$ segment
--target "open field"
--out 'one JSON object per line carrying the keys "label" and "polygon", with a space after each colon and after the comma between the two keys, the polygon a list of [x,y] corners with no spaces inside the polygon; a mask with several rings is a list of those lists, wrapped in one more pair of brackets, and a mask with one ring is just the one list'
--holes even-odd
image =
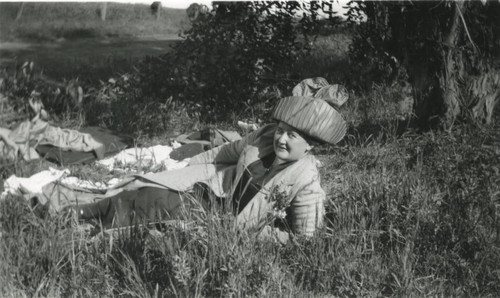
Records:
{"label": "open field", "polygon": [[76,78],[97,80],[105,80],[115,74],[128,72],[137,61],[148,55],[157,55],[168,51],[172,43],[179,38],[179,33],[188,25],[185,10],[164,8],[158,21],[151,13],[149,6],[144,4],[130,5],[109,2],[106,21],[101,21],[98,13],[101,3],[40,3],[32,2],[26,3],[20,19],[14,20],[21,4],[0,2],[0,67],[12,71],[27,61],[34,61],[38,71],[43,71],[45,75],[58,80]]}
{"label": "open field", "polygon": [[[258,240],[253,234],[241,233],[234,228],[234,215],[190,209],[184,225],[140,227],[95,235],[89,226],[77,224],[68,214],[37,214],[23,197],[10,196],[0,204],[0,297],[40,296],[45,297],[72,296],[182,297],[409,297],[496,297],[500,291],[500,118],[497,114],[491,126],[458,123],[449,130],[419,131],[412,128],[408,119],[399,114],[399,106],[403,93],[399,86],[374,85],[368,92],[351,91],[349,101],[340,110],[347,120],[349,128],[346,138],[337,146],[320,146],[314,151],[321,163],[322,186],[327,193],[327,224],[314,238],[291,241],[285,245]],[[89,40],[63,41],[10,51],[11,56],[27,57],[38,51],[39,67],[53,73],[56,79],[79,77],[85,81],[84,90],[90,94],[108,94],[123,82],[95,87],[88,78],[97,68],[104,77],[121,72],[119,61],[147,53],[152,55],[169,47],[170,41],[111,40],[94,38]],[[116,128],[130,127],[138,144],[148,146],[167,143],[172,135],[190,131],[196,120],[188,117],[181,111],[164,108],[166,123],[157,122],[159,108],[141,97],[141,110],[127,101],[129,94],[111,104],[114,109],[70,110],[70,121],[55,123],[70,128],[78,127],[75,118],[80,115],[109,114],[94,124]],[[331,83],[344,83],[349,80],[346,53],[350,39],[344,34],[320,37],[310,57],[297,65],[300,78],[323,76]],[[0,192],[5,178],[13,174],[26,177],[50,167],[61,169],[67,168],[42,160],[30,162],[19,161],[0,164]],[[107,180],[116,174],[94,164],[68,166],[72,174],[95,182]],[[237,130],[235,121],[202,124]],[[154,133],[144,134],[147,125],[156,125]],[[67,62],[57,64],[51,52]],[[98,47],[98,55],[90,55]]]}
{"label": "open field", "polygon": [[177,35],[188,25],[185,10],[177,9],[163,8],[158,21],[148,5],[142,4],[123,4],[110,2],[107,7],[106,19],[102,21],[100,17],[100,10],[102,3],[96,2],[79,3],[59,2],[26,2],[19,19],[16,19],[22,2],[0,2],[0,41],[34,40],[42,42],[59,40],[97,37],[101,38],[124,37],[132,37],[158,35]]}

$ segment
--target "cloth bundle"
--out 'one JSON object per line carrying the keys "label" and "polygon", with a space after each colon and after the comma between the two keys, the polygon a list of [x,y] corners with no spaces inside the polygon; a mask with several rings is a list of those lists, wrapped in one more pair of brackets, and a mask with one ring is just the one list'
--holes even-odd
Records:
{"label": "cloth bundle", "polygon": [[111,157],[97,161],[97,164],[105,167],[109,170],[122,169],[128,169],[133,168],[141,170],[153,170],[160,167],[164,167],[165,170],[169,170],[181,168],[187,166],[189,160],[185,159],[181,160],[175,160],[170,157],[170,155],[174,149],[180,147],[180,144],[174,143],[174,146],[166,146],[160,145],[143,148],[132,148],[126,149]]}

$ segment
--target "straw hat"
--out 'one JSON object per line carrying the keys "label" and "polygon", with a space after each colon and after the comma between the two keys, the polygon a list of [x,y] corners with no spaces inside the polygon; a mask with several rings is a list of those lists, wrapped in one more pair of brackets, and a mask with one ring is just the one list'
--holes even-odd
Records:
{"label": "straw hat", "polygon": [[328,143],[335,144],[339,142],[346,134],[346,123],[338,111],[324,100],[319,98],[300,96],[293,96],[280,99],[273,112],[273,118],[277,120],[282,121],[293,127],[314,138]]}

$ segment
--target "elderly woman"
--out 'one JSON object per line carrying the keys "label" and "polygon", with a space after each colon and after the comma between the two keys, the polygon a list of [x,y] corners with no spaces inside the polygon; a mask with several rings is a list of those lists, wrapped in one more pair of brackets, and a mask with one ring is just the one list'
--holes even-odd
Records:
{"label": "elderly woman", "polygon": [[124,226],[146,221],[179,218],[186,207],[185,194],[200,188],[231,205],[236,216],[236,224],[243,229],[253,228],[262,229],[266,224],[270,213],[282,207],[285,213],[284,220],[287,229],[265,227],[268,231],[272,230],[278,233],[292,233],[302,235],[312,235],[323,223],[325,194],[321,187],[317,161],[311,153],[314,144],[321,142],[335,144],[342,139],[346,131],[346,125],[340,114],[324,100],[312,97],[292,96],[280,100],[272,113],[277,123],[269,124],[248,135],[242,139],[207,151],[193,157],[188,167],[178,170],[146,175],[137,177],[130,183],[122,186],[123,191],[114,196],[103,199],[96,203],[74,206],[73,207],[81,220],[98,219],[107,227]]}

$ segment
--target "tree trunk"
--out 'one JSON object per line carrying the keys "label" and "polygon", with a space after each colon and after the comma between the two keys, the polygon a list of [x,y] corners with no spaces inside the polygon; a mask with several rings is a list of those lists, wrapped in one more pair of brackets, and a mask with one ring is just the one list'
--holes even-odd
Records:
{"label": "tree trunk", "polygon": [[[432,128],[439,124],[446,128],[450,128],[458,117],[464,116],[477,122],[487,124],[492,122],[493,113],[495,108],[500,101],[500,74],[496,68],[499,61],[491,61],[499,57],[498,53],[495,57],[487,56],[482,57],[482,53],[474,52],[475,57],[469,57],[470,53],[463,45],[463,41],[472,43],[469,32],[470,26],[476,26],[474,22],[466,23],[465,11],[473,13],[472,2],[458,1],[434,3],[433,1],[413,1],[413,3],[399,1],[390,3],[389,10],[384,11],[380,9],[374,11],[375,4],[367,1],[367,8],[365,12],[375,23],[381,23],[377,18],[376,12],[389,15],[388,26],[392,35],[387,47],[390,54],[396,56],[400,65],[405,66],[413,91],[415,120],[417,125],[423,129]],[[466,39],[462,41],[463,33],[467,33]],[[473,77],[469,74],[481,74]]]}
{"label": "tree trunk", "polygon": [[[460,12],[464,12],[464,1],[456,1],[454,7],[454,14],[452,24],[444,42],[445,46],[443,52],[443,72],[440,81],[445,109],[444,118],[443,117],[445,127],[451,127],[456,118],[460,113],[471,116],[476,123],[485,124],[491,124],[494,109],[500,98],[500,76],[491,66],[491,61],[483,59],[481,63],[482,67],[475,65],[482,69],[479,76],[471,79],[468,86],[461,91],[458,83],[459,79],[467,80],[467,76],[464,71],[465,67],[463,61],[461,51],[457,45],[459,35],[461,28]],[[474,55],[481,55],[477,53]]]}
{"label": "tree trunk", "polygon": [[497,90],[485,96],[480,98],[477,105],[472,108],[472,113],[474,118],[481,123],[490,124],[492,120],[493,112],[500,99],[500,90]]}
{"label": "tree trunk", "polygon": [[484,71],[481,76],[473,78],[469,81],[467,97],[469,100],[468,106],[471,112],[471,115],[478,124],[491,124],[494,110],[496,106],[500,101],[500,74],[496,73],[493,71]]}
{"label": "tree trunk", "polygon": [[107,2],[103,2],[101,6],[100,13],[101,20],[104,21],[106,20],[107,8]]}
{"label": "tree trunk", "polygon": [[23,10],[25,6],[25,2],[21,2],[21,4],[18,10],[15,20],[16,22],[20,20],[23,12]]}
{"label": "tree trunk", "polygon": [[458,84],[458,76],[457,69],[463,66],[456,63],[461,63],[460,55],[460,51],[457,44],[460,28],[459,9],[463,8],[463,2],[453,2],[454,6],[449,27],[443,34],[441,56],[441,63],[430,62],[428,59],[422,59],[425,55],[421,53],[414,58],[410,58],[415,55],[408,54],[408,72],[414,92],[414,111],[417,118],[417,123],[420,127],[425,129],[434,127],[437,125],[442,125],[446,128],[451,127],[460,112],[460,104],[459,100],[460,90]]}
{"label": "tree trunk", "polygon": [[460,29],[459,25],[460,19],[459,20],[460,12],[464,6],[464,2],[460,1],[461,2],[455,2],[451,26],[444,36],[442,58],[443,56],[443,68],[440,77],[440,84],[444,106],[443,125],[448,128],[452,126],[456,118],[460,112],[459,98],[460,94],[458,83],[457,70],[459,66],[457,68],[456,62],[461,63],[461,59],[458,59],[460,54],[457,46],[457,42]]}
{"label": "tree trunk", "polygon": [[156,21],[159,21],[160,19],[162,7],[161,2],[160,2],[157,9],[156,14]]}
{"label": "tree trunk", "polygon": [[414,101],[414,113],[416,117],[416,124],[423,129],[427,129],[435,127],[439,122],[439,118],[443,113],[444,108],[443,101],[441,100],[439,83],[436,77],[436,66],[427,61],[416,60],[410,58],[408,69],[409,80],[412,86]]}

